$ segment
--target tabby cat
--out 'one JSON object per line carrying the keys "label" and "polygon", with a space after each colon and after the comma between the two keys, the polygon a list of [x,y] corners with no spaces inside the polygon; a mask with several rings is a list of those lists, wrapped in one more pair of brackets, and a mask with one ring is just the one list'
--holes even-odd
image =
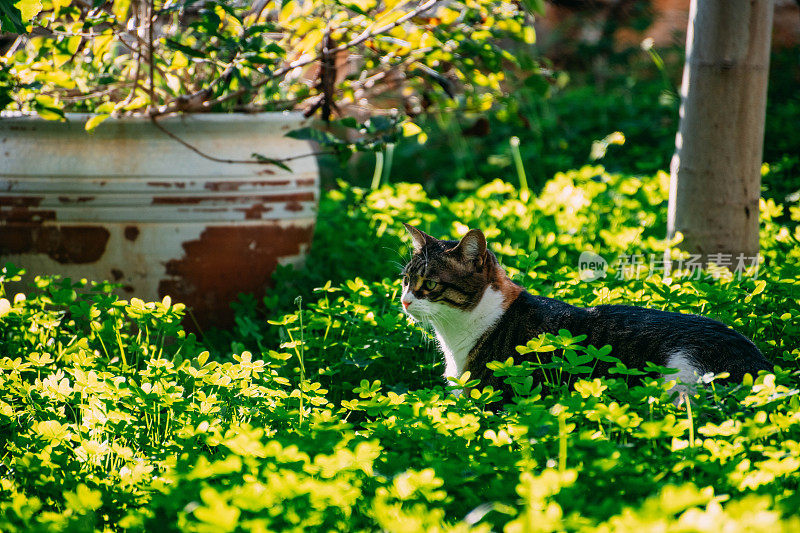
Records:
{"label": "tabby cat", "polygon": [[[609,305],[581,308],[557,300],[530,294],[510,279],[492,252],[487,249],[485,237],[480,230],[470,230],[460,241],[440,240],[406,224],[413,242],[413,256],[403,270],[402,306],[414,320],[431,323],[446,361],[445,377],[459,377],[466,371],[486,385],[502,391],[505,400],[510,400],[510,388],[487,367],[487,363],[513,357],[518,364],[523,357],[514,349],[543,333],[556,333],[563,328],[575,335],[587,335],[585,343],[600,347],[611,344],[614,355],[630,368],[642,368],[647,361],[679,371],[668,378],[684,384],[694,384],[703,374],[728,372],[731,380],[740,382],[746,372],[756,377],[759,370],[771,371],[772,367],[753,342],[722,323],[697,315],[668,312],[633,306]],[[598,374],[606,373],[610,364],[599,361],[597,367]]]}

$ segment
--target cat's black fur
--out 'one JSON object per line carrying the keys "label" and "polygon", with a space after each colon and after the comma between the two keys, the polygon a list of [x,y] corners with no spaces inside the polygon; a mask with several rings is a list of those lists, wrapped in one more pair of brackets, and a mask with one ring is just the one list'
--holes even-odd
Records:
{"label": "cat's black fur", "polygon": [[[773,367],[750,340],[722,323],[697,315],[662,311],[641,307],[617,305],[604,305],[588,308],[577,307],[557,300],[533,295],[523,290],[506,310],[496,327],[479,340],[465,369],[484,386],[491,385],[509,398],[509,387],[486,367],[487,362],[513,357],[517,363],[524,357],[514,349],[543,333],[557,334],[561,328],[570,331],[572,335],[588,335],[583,344],[598,347],[610,344],[613,348],[612,355],[618,358],[629,368],[643,368],[648,361],[661,366],[667,366],[669,356],[674,353],[681,353],[700,370],[699,374],[728,372],[731,380],[741,382],[746,372],[756,377],[759,370],[771,371]],[[605,375],[612,364],[598,360],[596,374]]]}

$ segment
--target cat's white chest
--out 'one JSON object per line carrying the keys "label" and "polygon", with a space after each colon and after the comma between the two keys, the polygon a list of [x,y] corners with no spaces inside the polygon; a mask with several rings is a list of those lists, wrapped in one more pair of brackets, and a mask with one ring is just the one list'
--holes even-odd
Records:
{"label": "cat's white chest", "polygon": [[438,312],[432,314],[430,319],[433,325],[441,349],[445,358],[445,377],[459,377],[463,374],[469,354],[481,337],[498,323],[504,311],[504,297],[501,292],[489,286],[485,291],[481,299],[475,308],[469,311],[461,310],[442,305]]}

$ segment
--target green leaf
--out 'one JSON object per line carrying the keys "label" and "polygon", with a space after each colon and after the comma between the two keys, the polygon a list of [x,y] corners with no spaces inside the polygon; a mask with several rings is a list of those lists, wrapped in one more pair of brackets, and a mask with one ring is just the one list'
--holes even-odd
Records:
{"label": "green leaf", "polygon": [[539,73],[535,73],[527,77],[523,82],[525,86],[531,89],[540,96],[545,96],[550,89],[550,85],[547,80],[543,75]]}
{"label": "green leaf", "polygon": [[215,2],[214,5],[217,6],[237,20],[241,25],[242,19],[237,12],[235,8],[229,5],[225,2]]}
{"label": "green leaf", "polygon": [[392,129],[395,124],[395,120],[390,119],[390,118],[378,115],[378,116],[371,117],[365,125],[370,133],[379,133],[387,131]]}
{"label": "green leaf", "polygon": [[0,111],[4,110],[8,105],[14,101],[11,95],[11,91],[7,90],[3,86],[0,90]]}
{"label": "green leaf", "polygon": [[33,106],[37,113],[40,117],[46,120],[57,121],[62,121],[66,120],[63,111],[59,109],[43,106],[35,105]]}
{"label": "green leaf", "polygon": [[361,15],[367,16],[368,12],[363,9],[356,4],[355,3],[345,2],[337,2],[337,4],[339,4],[346,8],[351,10]]}
{"label": "green leaf", "polygon": [[420,127],[412,122],[406,122],[402,124],[402,131],[404,137],[408,137],[413,136],[418,134],[422,131]]}
{"label": "green leaf", "polygon": [[751,295],[754,296],[762,293],[766,287],[766,281],[762,279],[758,280],[756,280],[755,285],[755,287]]}
{"label": "green leaf", "polygon": [[289,172],[292,172],[292,169],[282,161],[278,159],[269,158],[257,153],[252,153],[251,156],[252,157],[263,163],[268,164],[274,165],[280,168]]}
{"label": "green leaf", "polygon": [[81,483],[76,488],[76,493],[66,492],[64,496],[69,508],[80,514],[82,514],[99,509],[102,505],[102,496],[100,491],[90,489],[85,484]]}
{"label": "green leaf", "polygon": [[583,365],[581,366],[576,366],[568,368],[565,370],[570,374],[587,374],[591,373],[592,369],[592,367],[591,367]]}
{"label": "green leaf", "polygon": [[15,5],[19,10],[23,21],[27,22],[33,19],[38,13],[42,11],[43,6],[42,5],[41,0],[19,0]]}
{"label": "green leaf", "polygon": [[540,15],[544,15],[546,7],[545,0],[522,0],[523,6],[529,11]]}
{"label": "green leaf", "polygon": [[0,0],[0,29],[5,32],[16,33],[23,34],[27,32],[26,25],[23,23],[21,10],[9,0]]}
{"label": "green leaf", "polygon": [[101,123],[107,119],[111,115],[107,114],[98,114],[100,115],[95,115],[91,117],[86,121],[85,128],[86,132],[91,132]]}
{"label": "green leaf", "polygon": [[252,54],[245,57],[250,64],[257,65],[271,64],[276,62],[278,58],[265,56],[260,54]]}
{"label": "green leaf", "polygon": [[360,128],[358,123],[354,117],[346,117],[339,120],[338,123],[347,128],[356,129]]}
{"label": "green leaf", "polygon": [[308,140],[316,142],[324,146],[334,145],[343,143],[344,142],[331,133],[319,130],[319,129],[308,127],[292,130],[285,135],[288,137],[303,140]]}
{"label": "green leaf", "polygon": [[186,55],[191,57],[198,58],[205,58],[206,54],[200,51],[194,49],[190,47],[177,42],[171,39],[165,39],[164,41],[168,48],[180,51]]}

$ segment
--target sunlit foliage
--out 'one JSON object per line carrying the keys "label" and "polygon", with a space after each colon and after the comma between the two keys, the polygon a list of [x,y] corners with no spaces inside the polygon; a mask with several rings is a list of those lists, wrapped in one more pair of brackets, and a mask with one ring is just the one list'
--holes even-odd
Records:
{"label": "sunlit foliage", "polygon": [[[764,261],[757,275],[665,279],[659,273],[640,279],[618,279],[613,265],[604,280],[581,281],[576,264],[581,251],[592,250],[613,262],[619,255],[662,251],[664,178],[609,174],[597,166],[557,175],[541,194],[524,202],[514,187],[499,181],[455,198],[429,198],[419,186],[403,184],[370,192],[346,187],[329,193],[321,205],[321,221],[306,272],[281,271],[279,288],[260,303],[250,296],[237,303],[237,329],[198,339],[180,327],[183,305],[166,300],[152,303],[118,300],[107,285],[40,278],[30,291],[0,294],[0,531],[275,531],[279,530],[416,531],[797,531],[800,401],[797,376],[799,323],[796,209],[785,227],[777,223],[782,207],[765,201],[762,207]],[[516,394],[502,412],[482,409],[497,393],[472,382],[469,376],[447,385],[430,334],[409,323],[395,302],[400,286],[395,274],[404,259],[402,221],[417,223],[436,236],[460,235],[469,227],[481,226],[516,279],[532,291],[578,303],[635,303],[663,309],[702,313],[727,322],[751,337],[777,366],[774,372],[728,386],[713,380],[700,389],[689,408],[675,406],[663,368],[630,369],[620,363],[608,378],[592,374],[594,360],[614,360],[614,347],[584,347],[568,331],[534,340],[520,349],[532,354],[558,346],[564,349],[560,364],[543,368],[549,377],[545,386],[533,386],[529,376],[542,365],[497,363],[495,371],[509,380]],[[17,276],[15,267],[3,270],[3,288]],[[477,386],[469,397],[449,394],[467,385]],[[558,374],[580,377],[572,386],[563,386]]]}

